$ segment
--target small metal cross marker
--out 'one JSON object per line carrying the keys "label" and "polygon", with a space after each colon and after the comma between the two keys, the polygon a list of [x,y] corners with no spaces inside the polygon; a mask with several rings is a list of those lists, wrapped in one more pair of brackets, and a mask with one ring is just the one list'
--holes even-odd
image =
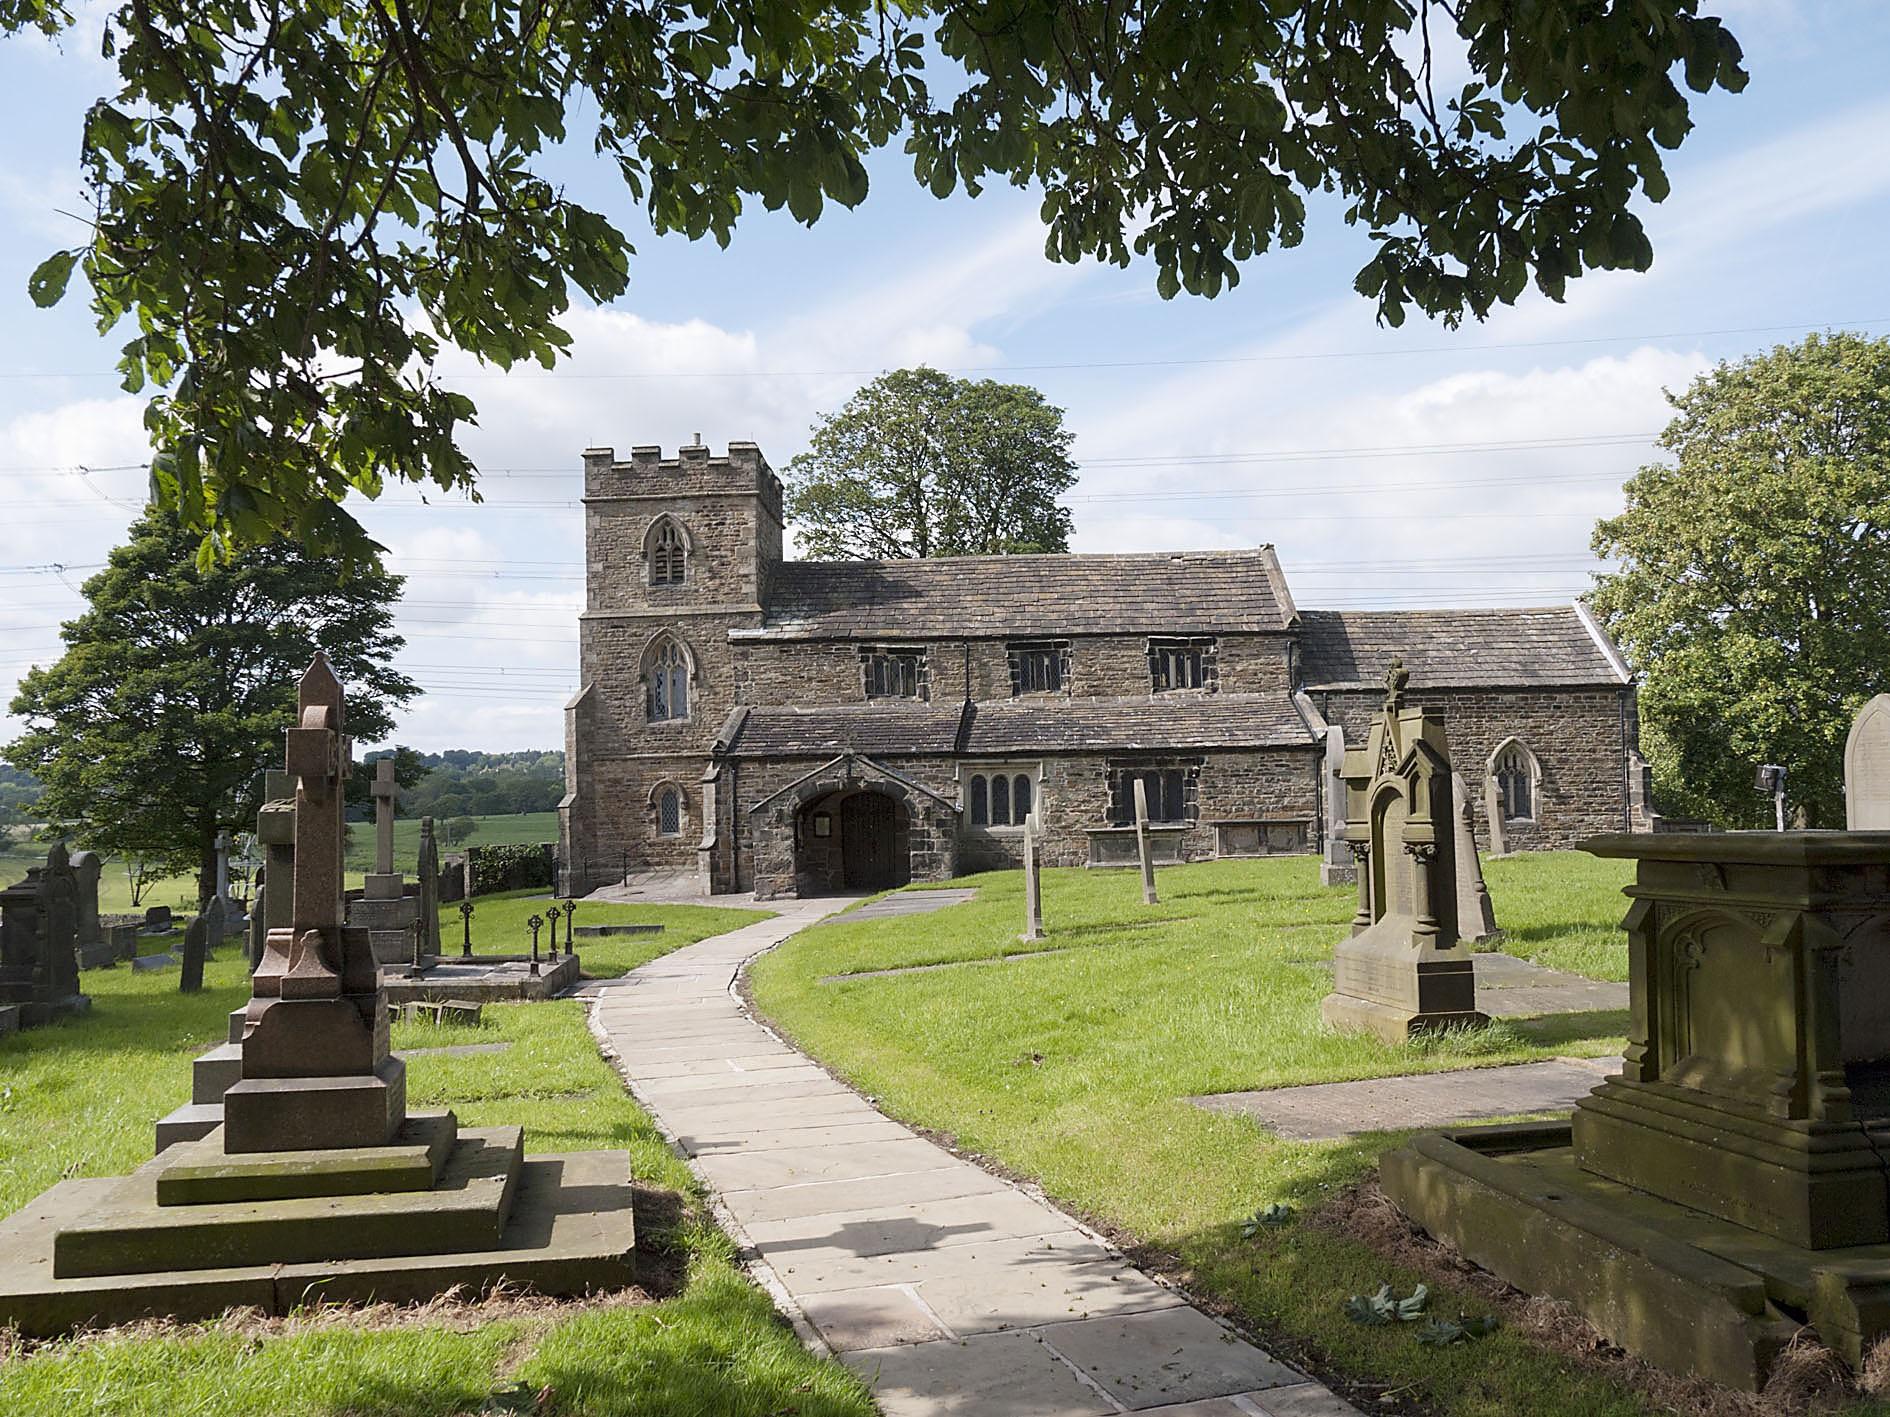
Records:
{"label": "small metal cross marker", "polygon": [[558,953],[558,941],[560,918],[560,912],[555,897],[547,913],[549,926],[549,939],[548,952],[551,959],[556,960]]}
{"label": "small metal cross marker", "polygon": [[459,903],[459,911],[462,916],[463,930],[463,940],[462,953],[463,957],[470,958],[472,954],[472,947],[470,937],[470,924],[474,911],[473,901],[466,899]]}
{"label": "small metal cross marker", "polygon": [[537,978],[540,974],[539,933],[545,923],[541,915],[533,914],[527,923],[532,935],[532,951],[530,965],[530,975]]}
{"label": "small metal cross marker", "polygon": [[567,956],[574,954],[574,933],[572,923],[572,918],[577,907],[574,899],[567,898],[563,907],[566,925],[566,952]]}

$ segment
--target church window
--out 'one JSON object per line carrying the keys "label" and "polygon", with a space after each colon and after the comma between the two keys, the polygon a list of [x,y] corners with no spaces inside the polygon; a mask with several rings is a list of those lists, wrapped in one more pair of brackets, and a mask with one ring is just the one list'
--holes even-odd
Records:
{"label": "church window", "polygon": [[681,645],[673,639],[665,638],[658,642],[650,659],[646,675],[649,721],[654,722],[687,719],[689,712],[689,663]]}
{"label": "church window", "polygon": [[1148,643],[1148,659],[1152,691],[1157,692],[1213,688],[1215,679],[1214,653],[1215,643],[1213,638],[1151,639]]}
{"label": "church window", "polygon": [[1067,641],[1014,643],[1007,648],[1013,695],[1062,692],[1066,686],[1069,670],[1069,645]]}
{"label": "church window", "polygon": [[1534,755],[1519,741],[1512,739],[1502,746],[1492,759],[1491,768],[1505,820],[1531,820],[1535,819],[1539,771]]}
{"label": "church window", "polygon": [[659,789],[656,800],[657,810],[657,835],[667,837],[673,837],[681,835],[683,810],[681,790],[673,786],[665,785]]}
{"label": "church window", "polygon": [[657,524],[649,546],[649,582],[656,586],[681,585],[685,580],[687,547],[681,530],[673,520],[665,517]]}
{"label": "church window", "polygon": [[903,698],[924,699],[928,697],[925,651],[916,647],[870,646],[861,651],[865,696],[869,698]]}
{"label": "church window", "polygon": [[1134,783],[1139,779],[1144,785],[1149,820],[1153,823],[1170,824],[1187,822],[1190,816],[1190,773],[1179,767],[1158,767],[1139,766],[1113,768],[1110,774],[1110,822],[1117,826],[1133,826],[1135,822],[1134,799]]}
{"label": "church window", "polygon": [[1030,814],[1038,794],[1035,772],[992,769],[975,770],[965,776],[965,811],[968,825],[977,828],[1021,828]]}

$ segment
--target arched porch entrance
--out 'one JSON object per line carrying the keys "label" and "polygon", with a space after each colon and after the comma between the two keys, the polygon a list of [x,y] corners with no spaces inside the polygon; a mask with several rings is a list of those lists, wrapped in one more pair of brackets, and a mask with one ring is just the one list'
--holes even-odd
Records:
{"label": "arched porch entrance", "polygon": [[797,884],[802,895],[824,891],[879,891],[907,884],[911,879],[910,852],[911,822],[905,803],[884,792],[864,787],[829,793],[810,801],[800,812]]}

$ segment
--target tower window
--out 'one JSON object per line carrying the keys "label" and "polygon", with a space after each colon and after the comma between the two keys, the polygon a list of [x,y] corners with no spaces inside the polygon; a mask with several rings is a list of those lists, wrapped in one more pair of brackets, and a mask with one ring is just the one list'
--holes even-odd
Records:
{"label": "tower window", "polygon": [[682,827],[682,795],[679,789],[673,786],[664,786],[659,790],[656,801],[657,811],[657,835],[667,837],[680,836]]}
{"label": "tower window", "polygon": [[687,547],[680,529],[673,520],[666,518],[659,523],[651,540],[649,552],[649,583],[658,586],[683,584],[685,578],[687,555]]}
{"label": "tower window", "polygon": [[651,659],[647,675],[649,720],[653,722],[686,719],[689,711],[689,664],[681,645],[671,638],[660,643]]}

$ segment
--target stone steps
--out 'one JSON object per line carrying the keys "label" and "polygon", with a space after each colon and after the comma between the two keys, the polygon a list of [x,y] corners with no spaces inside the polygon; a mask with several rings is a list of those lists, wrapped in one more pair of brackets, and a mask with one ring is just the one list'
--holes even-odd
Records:
{"label": "stone steps", "polygon": [[240,1043],[223,1043],[199,1056],[193,1065],[192,1103],[196,1104],[221,1103],[227,1090],[241,1078],[242,1050]]}
{"label": "stone steps", "polygon": [[223,1107],[221,1102],[210,1104],[193,1102],[179,1107],[157,1122],[155,1128],[155,1152],[160,1153],[179,1142],[199,1140],[223,1125]]}

